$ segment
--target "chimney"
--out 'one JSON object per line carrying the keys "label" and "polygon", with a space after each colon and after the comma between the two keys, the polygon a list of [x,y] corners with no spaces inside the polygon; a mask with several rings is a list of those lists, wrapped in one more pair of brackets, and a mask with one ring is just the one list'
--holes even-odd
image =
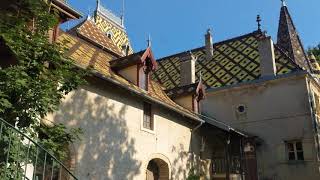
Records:
{"label": "chimney", "polygon": [[195,67],[196,59],[192,53],[193,52],[186,52],[182,55],[181,59],[180,72],[181,75],[180,86],[183,86],[195,83],[196,79],[196,71]]}
{"label": "chimney", "polygon": [[275,76],[276,74],[276,65],[275,60],[274,45],[272,40],[270,36],[266,37],[265,37],[259,40],[259,49],[260,61],[261,77],[271,76]]}
{"label": "chimney", "polygon": [[205,44],[206,54],[206,58],[207,60],[211,60],[213,56],[213,42],[212,38],[211,31],[212,30],[208,29],[206,34],[205,35]]}

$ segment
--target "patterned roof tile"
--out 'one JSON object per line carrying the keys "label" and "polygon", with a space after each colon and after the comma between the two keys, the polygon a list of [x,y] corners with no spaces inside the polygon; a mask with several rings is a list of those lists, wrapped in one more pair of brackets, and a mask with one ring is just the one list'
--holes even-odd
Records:
{"label": "patterned roof tile", "polygon": [[79,35],[87,39],[96,43],[104,48],[105,48],[120,56],[122,56],[123,55],[119,48],[118,47],[113,41],[112,39],[108,38],[106,34],[102,32],[99,28],[97,28],[93,21],[89,19],[90,20],[86,20],[78,26],[75,27],[75,29],[78,34]]}
{"label": "patterned roof tile", "polygon": [[[225,41],[220,42],[213,45],[214,52],[211,60],[206,60],[205,47],[198,48],[190,51],[197,57],[196,66],[196,75],[198,80],[201,70],[203,82],[208,88],[212,88],[226,86],[236,84],[242,82],[251,81],[259,78],[261,74],[260,69],[260,62],[258,48],[258,40],[264,35],[259,31],[255,31],[255,32],[238,37]],[[153,74],[152,78],[162,84],[165,89],[172,89],[180,86],[180,71],[181,53],[175,55],[163,58],[158,61],[159,67],[157,71]],[[277,74],[283,74],[298,70],[299,68],[281,49],[276,46],[275,47]]]}
{"label": "patterned roof tile", "polygon": [[197,115],[186,109],[180,106],[173,101],[167,96],[162,87],[158,82],[152,81],[149,84],[148,92],[145,91],[112,71],[110,67],[110,63],[108,63],[116,58],[113,55],[102,50],[93,45],[92,45],[81,39],[68,33],[62,32],[58,38],[57,42],[64,46],[68,51],[66,55],[70,57],[77,65],[84,68],[91,67],[100,74],[107,78],[113,79],[122,84],[134,90],[138,91],[142,94],[145,94],[153,98],[170,106],[186,113],[198,119]]}

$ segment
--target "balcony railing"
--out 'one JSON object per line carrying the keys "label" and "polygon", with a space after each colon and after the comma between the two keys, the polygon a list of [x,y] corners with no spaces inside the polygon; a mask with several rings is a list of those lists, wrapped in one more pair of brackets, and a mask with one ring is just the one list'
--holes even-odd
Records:
{"label": "balcony railing", "polygon": [[[213,169],[212,169],[214,174],[224,174],[228,171],[227,170],[228,167],[226,158],[222,158],[224,157],[220,158],[214,158],[213,161]],[[241,174],[242,170],[241,169],[241,161],[239,156],[232,156],[229,163],[229,172],[232,174]]]}
{"label": "balcony railing", "polygon": [[77,178],[56,158],[47,150],[42,146],[25,134],[4,120],[0,119],[0,179],[3,180],[77,180]]}

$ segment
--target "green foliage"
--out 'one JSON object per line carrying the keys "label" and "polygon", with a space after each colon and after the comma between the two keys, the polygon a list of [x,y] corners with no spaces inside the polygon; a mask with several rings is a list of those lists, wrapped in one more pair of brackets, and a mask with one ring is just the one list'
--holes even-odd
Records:
{"label": "green foliage", "polygon": [[[10,51],[14,58],[10,60],[14,64],[8,67],[0,69],[0,117],[24,132],[30,134],[33,138],[40,137],[39,141],[55,155],[62,160],[66,155],[66,150],[65,146],[79,138],[81,130],[77,129],[72,129],[68,130],[64,125],[60,124],[53,127],[48,127],[41,125],[40,121],[50,113],[57,110],[61,101],[65,95],[75,89],[84,82],[83,77],[86,73],[82,70],[75,68],[71,60],[64,56],[64,50],[57,44],[53,44],[49,42],[48,31],[54,27],[57,23],[57,18],[53,13],[49,11],[49,7],[44,0],[3,0],[8,3],[8,7],[0,8],[1,17],[0,20],[0,40]],[[21,145],[21,140],[15,138],[12,144],[12,152]],[[0,146],[8,145],[6,139],[10,135],[4,133],[5,137],[1,139]],[[4,162],[3,158],[6,154],[6,148],[0,154],[0,163]],[[11,166],[18,157],[14,154],[10,155]],[[9,60],[1,56],[0,62],[5,62]]]}
{"label": "green foliage", "polygon": [[[78,139],[80,139],[80,135],[82,134],[82,130],[79,128],[71,129],[70,131],[66,129],[66,127],[62,124],[58,124],[52,127],[40,126],[40,127],[37,132],[38,132],[42,140],[42,144],[46,150],[47,149],[50,153],[54,154],[54,153],[61,159],[65,159],[67,156],[66,151],[61,151],[61,149],[65,149],[68,144],[68,142],[72,142]],[[52,136],[50,137],[47,136]]]}
{"label": "green foliage", "polygon": [[200,180],[200,175],[197,174],[194,168],[190,168],[192,169],[190,170],[188,175],[187,180]]}
{"label": "green foliage", "polygon": [[310,47],[308,51],[309,53],[312,52],[315,56],[319,63],[320,59],[320,44],[315,47],[311,48]]}

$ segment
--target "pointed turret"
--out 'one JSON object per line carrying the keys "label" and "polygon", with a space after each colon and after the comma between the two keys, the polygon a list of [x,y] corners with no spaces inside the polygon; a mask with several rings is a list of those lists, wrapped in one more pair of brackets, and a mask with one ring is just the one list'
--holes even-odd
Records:
{"label": "pointed turret", "polygon": [[284,0],[282,0],[282,5],[280,15],[278,33],[277,38],[277,45],[288,53],[289,56],[301,67],[307,70],[310,70],[310,67],[301,41],[298,33],[296,29],[286,4]]}

